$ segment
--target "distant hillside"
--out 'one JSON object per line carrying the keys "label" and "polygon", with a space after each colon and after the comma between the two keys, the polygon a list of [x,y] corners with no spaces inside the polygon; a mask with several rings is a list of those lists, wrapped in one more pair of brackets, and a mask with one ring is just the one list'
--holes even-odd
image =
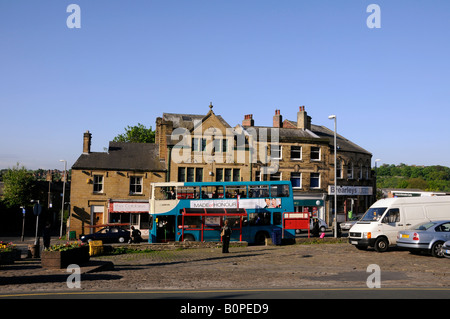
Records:
{"label": "distant hillside", "polygon": [[438,165],[432,166],[416,166],[414,165],[410,166],[405,164],[395,165],[384,164],[377,168],[377,188],[408,188],[421,189],[427,191],[441,191],[450,192],[450,168],[448,167]]}

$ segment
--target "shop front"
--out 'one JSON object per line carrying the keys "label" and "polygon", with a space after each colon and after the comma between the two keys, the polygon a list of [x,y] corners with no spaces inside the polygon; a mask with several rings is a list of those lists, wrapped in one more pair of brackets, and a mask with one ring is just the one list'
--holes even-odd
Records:
{"label": "shop front", "polygon": [[139,229],[143,238],[148,238],[149,234],[150,221],[149,206],[149,202],[147,201],[114,200],[110,200],[108,204],[108,223],[114,223],[129,224],[130,226],[134,226],[134,228]]}
{"label": "shop front", "polygon": [[313,195],[298,196],[294,195],[294,204],[295,212],[308,212],[311,218],[318,218],[326,221],[325,214],[325,203],[324,196],[320,194],[311,194]]}
{"label": "shop front", "polygon": [[[374,201],[373,194],[373,187],[369,186],[337,186],[337,221],[340,223],[349,220],[349,218],[361,215],[371,206]],[[334,185],[329,185],[328,190],[328,200],[330,209],[329,209],[331,220],[334,218],[334,199],[335,189]]]}

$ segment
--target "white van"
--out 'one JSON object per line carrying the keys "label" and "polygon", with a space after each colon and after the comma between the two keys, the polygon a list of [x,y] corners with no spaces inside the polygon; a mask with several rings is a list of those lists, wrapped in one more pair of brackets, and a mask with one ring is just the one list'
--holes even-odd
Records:
{"label": "white van", "polygon": [[381,252],[386,251],[388,247],[396,244],[397,232],[403,230],[407,229],[422,222],[434,220],[450,219],[450,196],[429,196],[425,197],[395,198],[382,199],[374,203],[363,216],[349,231],[349,242],[354,245],[359,249],[365,249],[369,246],[374,247],[376,251]]}

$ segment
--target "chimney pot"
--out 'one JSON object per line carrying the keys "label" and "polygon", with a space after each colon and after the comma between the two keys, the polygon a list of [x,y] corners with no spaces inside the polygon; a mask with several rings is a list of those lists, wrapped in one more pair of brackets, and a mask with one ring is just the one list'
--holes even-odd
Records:
{"label": "chimney pot", "polygon": [[242,122],[242,126],[246,127],[253,126],[254,126],[254,120],[252,118],[253,115],[252,114],[248,114],[244,116],[244,120]]}
{"label": "chimney pot", "polygon": [[273,117],[273,127],[276,128],[281,128],[282,126],[282,117],[280,113],[280,110],[275,110],[275,115]]}
{"label": "chimney pot", "polygon": [[307,113],[305,110],[305,106],[301,106],[299,107],[299,111],[297,114],[297,128],[302,129],[306,129],[311,130],[311,117],[307,115]]}
{"label": "chimney pot", "polygon": [[92,135],[88,130],[84,133],[83,140],[83,154],[89,154],[91,151],[91,141]]}

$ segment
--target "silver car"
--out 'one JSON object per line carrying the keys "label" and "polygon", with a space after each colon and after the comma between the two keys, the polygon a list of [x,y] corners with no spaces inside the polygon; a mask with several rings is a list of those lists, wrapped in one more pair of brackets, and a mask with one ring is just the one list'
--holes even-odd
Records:
{"label": "silver car", "polygon": [[355,216],[350,219],[344,222],[340,223],[340,226],[342,230],[348,230],[362,217],[360,216]]}
{"label": "silver car", "polygon": [[400,231],[398,233],[397,242],[397,246],[405,248],[411,252],[426,252],[435,257],[444,257],[442,247],[445,242],[450,240],[450,220],[442,220],[440,221],[428,221],[415,226],[408,230]]}
{"label": "silver car", "polygon": [[450,258],[450,241],[446,241],[443,245],[442,248],[442,252],[444,257]]}

